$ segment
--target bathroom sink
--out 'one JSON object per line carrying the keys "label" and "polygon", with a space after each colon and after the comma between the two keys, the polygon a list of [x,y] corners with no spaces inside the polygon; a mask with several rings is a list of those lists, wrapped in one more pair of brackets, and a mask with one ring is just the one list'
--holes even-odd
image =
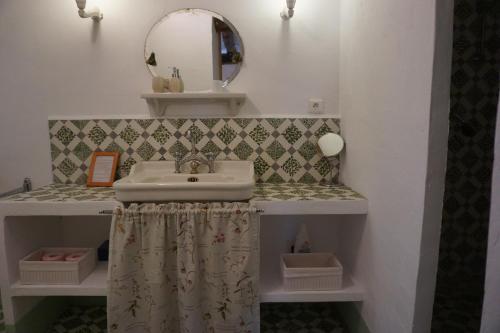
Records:
{"label": "bathroom sink", "polygon": [[116,192],[116,196],[119,201],[130,202],[187,201],[238,201],[251,199],[254,186],[254,170],[253,163],[249,161],[215,161],[215,173],[208,173],[207,166],[200,166],[200,174],[191,174],[183,168],[182,173],[175,173],[175,161],[159,161],[155,162],[140,162],[132,167],[129,176],[115,182],[113,186]]}

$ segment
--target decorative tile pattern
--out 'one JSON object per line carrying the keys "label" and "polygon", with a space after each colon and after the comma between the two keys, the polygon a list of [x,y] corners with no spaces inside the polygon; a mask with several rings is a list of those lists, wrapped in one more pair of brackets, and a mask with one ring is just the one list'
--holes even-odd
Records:
{"label": "decorative tile pattern", "polygon": [[[334,305],[327,303],[294,303],[278,304],[261,304],[261,333],[347,333],[345,326],[339,315],[334,309]],[[64,312],[61,316],[47,333],[106,333],[106,311],[105,307],[73,307]]]}
{"label": "decorative tile pattern", "polygon": [[364,199],[362,195],[345,186],[340,185],[337,187],[332,189],[316,184],[307,184],[301,183],[291,184],[286,183],[282,184],[257,184],[254,193],[253,201],[308,201],[312,200],[321,201],[357,200]]}
{"label": "decorative tile pattern", "polygon": [[[303,118],[211,118],[209,119],[136,119],[114,120],[49,120],[53,176],[56,183],[75,184],[85,184],[93,151],[119,151],[121,155],[118,176],[123,177],[127,175],[132,165],[140,161],[149,160],[173,160],[176,152],[186,155],[191,149],[191,142],[184,136],[189,129],[196,143],[196,148],[204,154],[213,152],[217,159],[242,160],[254,160],[257,176],[257,182],[298,182],[317,183],[329,177],[330,166],[318,151],[317,144],[318,137],[328,132],[340,133],[339,120],[330,118],[317,119]],[[340,162],[336,161],[334,168],[334,177],[338,175]]]}
{"label": "decorative tile pattern", "polygon": [[450,130],[447,169],[436,294],[433,315],[432,332],[479,332],[481,321],[481,313],[487,250],[493,153],[498,100],[500,63],[500,7],[498,1],[456,0],[455,5],[450,124]]}
{"label": "decorative tile pattern", "polygon": [[[354,200],[365,199],[362,195],[345,186],[340,186],[332,189],[315,184],[293,183],[274,184],[266,183],[261,183],[256,185],[252,200],[259,201],[293,201],[316,200],[338,201],[341,200]],[[85,186],[74,184],[53,184],[41,187],[30,192],[17,194],[0,200],[10,202],[70,202],[93,201],[111,201],[115,200],[115,194],[113,188],[88,188]]]}
{"label": "decorative tile pattern", "polygon": [[65,311],[55,323],[52,328],[47,331],[47,333],[107,333],[107,315],[106,308],[101,306],[102,307],[73,307]]}
{"label": "decorative tile pattern", "polygon": [[293,333],[348,333],[340,317],[334,309],[335,305],[328,303],[278,303],[274,304],[261,304],[261,333]]}
{"label": "decorative tile pattern", "polygon": [[0,305],[0,333],[4,333],[6,329],[5,326],[3,311],[1,304]]}
{"label": "decorative tile pattern", "polygon": [[4,201],[23,202],[69,202],[92,201],[106,201],[115,200],[115,191],[111,188],[88,188],[85,186],[73,184],[53,184],[41,187],[29,192],[17,194],[0,200],[0,202]]}
{"label": "decorative tile pattern", "polygon": [[474,282],[464,283],[460,281],[455,281],[451,284],[441,285],[438,284],[436,290],[435,303],[433,314],[431,333],[446,333],[450,332],[457,333],[462,333],[479,332],[482,313],[482,308],[478,306],[482,301],[482,295],[476,291],[482,289],[482,285]]}

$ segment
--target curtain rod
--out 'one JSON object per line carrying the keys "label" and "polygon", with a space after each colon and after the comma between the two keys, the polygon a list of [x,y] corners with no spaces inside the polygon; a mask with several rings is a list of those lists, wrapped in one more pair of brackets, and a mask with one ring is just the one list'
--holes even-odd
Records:
{"label": "curtain rod", "polygon": [[[101,215],[113,215],[113,210],[103,210],[99,211],[100,216]],[[256,213],[264,213],[264,210],[262,209],[256,209]],[[228,209],[221,208],[219,209],[211,209],[214,210],[219,210],[224,211]],[[188,211],[186,210],[180,210],[183,211]]]}

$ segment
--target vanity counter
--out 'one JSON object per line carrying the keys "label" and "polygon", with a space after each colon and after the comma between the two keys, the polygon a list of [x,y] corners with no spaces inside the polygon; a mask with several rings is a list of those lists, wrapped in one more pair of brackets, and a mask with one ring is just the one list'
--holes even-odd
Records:
{"label": "vanity counter", "polygon": [[[317,215],[340,214],[366,214],[368,209],[368,202],[362,195],[345,186],[340,186],[333,188],[327,188],[316,184],[286,183],[280,184],[262,183],[256,185],[252,200],[258,208],[264,210],[263,215]],[[26,193],[17,194],[0,200],[0,215],[11,216],[54,215],[60,216],[85,215],[98,215],[101,210],[111,210],[120,204],[115,198],[115,194],[113,188],[87,188],[86,186],[69,184],[51,184]]]}

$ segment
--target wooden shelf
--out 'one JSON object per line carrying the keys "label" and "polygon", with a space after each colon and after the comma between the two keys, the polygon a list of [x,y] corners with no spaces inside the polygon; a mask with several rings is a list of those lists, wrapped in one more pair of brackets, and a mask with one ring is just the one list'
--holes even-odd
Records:
{"label": "wooden shelf", "polygon": [[107,274],[108,262],[98,262],[95,270],[79,285],[23,285],[18,282],[10,287],[10,296],[14,297],[15,296],[106,296],[107,292]]}
{"label": "wooden shelf", "polygon": [[165,115],[168,106],[172,104],[187,103],[201,103],[218,102],[227,104],[231,111],[234,111],[245,102],[246,97],[246,93],[222,92],[185,92],[183,93],[142,93],[141,98],[145,99],[151,112],[161,116]]}
{"label": "wooden shelf", "polygon": [[270,303],[277,302],[281,303],[286,302],[356,302],[363,301],[364,297],[364,292],[362,287],[356,282],[349,277],[345,276],[342,289],[334,291],[297,291],[293,292],[284,290],[280,275],[276,275],[269,279],[263,279],[261,290],[261,303]]}

